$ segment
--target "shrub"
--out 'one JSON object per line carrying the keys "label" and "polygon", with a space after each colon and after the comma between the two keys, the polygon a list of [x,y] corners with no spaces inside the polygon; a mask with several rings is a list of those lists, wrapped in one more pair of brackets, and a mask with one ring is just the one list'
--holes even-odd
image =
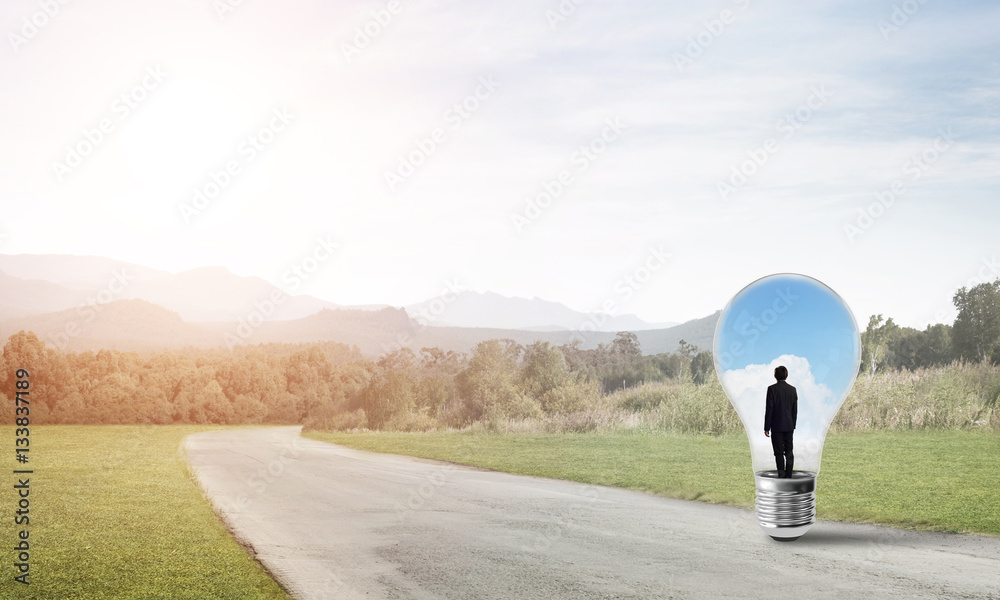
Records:
{"label": "shrub", "polygon": [[356,430],[364,428],[367,423],[367,418],[364,409],[359,408],[353,411],[341,413],[330,418],[325,429],[337,431]]}
{"label": "shrub", "polygon": [[540,400],[541,407],[544,412],[550,414],[562,414],[583,411],[595,404],[595,399],[600,397],[598,385],[594,383],[568,383],[552,389],[545,393]]}

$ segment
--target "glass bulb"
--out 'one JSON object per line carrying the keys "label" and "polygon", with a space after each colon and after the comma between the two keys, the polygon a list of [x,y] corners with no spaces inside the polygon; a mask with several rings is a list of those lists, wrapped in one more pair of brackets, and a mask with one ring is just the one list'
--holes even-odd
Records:
{"label": "glass bulb", "polygon": [[[757,491],[756,506],[759,524],[766,533],[776,540],[789,541],[799,538],[815,522],[815,487],[827,430],[858,377],[861,355],[861,341],[857,324],[848,306],[832,289],[815,279],[800,274],[774,274],[755,281],[736,294],[723,311],[717,325],[714,342],[715,367],[724,390],[740,417],[748,436]],[[793,436],[794,469],[787,479],[777,469],[771,438],[765,436],[764,427],[767,387],[776,383],[775,370],[779,365],[787,368],[787,382],[797,391],[797,414]]]}

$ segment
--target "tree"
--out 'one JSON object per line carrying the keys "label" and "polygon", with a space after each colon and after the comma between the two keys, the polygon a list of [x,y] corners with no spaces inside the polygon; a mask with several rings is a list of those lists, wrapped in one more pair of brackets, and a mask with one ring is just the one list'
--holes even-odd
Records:
{"label": "tree", "polygon": [[441,375],[423,377],[416,383],[416,396],[417,408],[424,411],[431,416],[438,416],[445,406],[457,399],[458,394],[456,385],[453,377]]}
{"label": "tree", "polygon": [[455,375],[462,369],[467,361],[467,356],[463,353],[450,350],[445,351],[435,347],[431,348],[421,348],[420,355],[420,367],[423,373],[437,375]]}
{"label": "tree", "polygon": [[929,325],[924,332],[924,340],[917,352],[917,361],[920,366],[926,367],[943,365],[951,363],[954,359],[951,336],[951,327],[945,324]]}
{"label": "tree", "polygon": [[688,360],[692,360],[693,358],[699,351],[698,347],[687,342],[683,339],[681,339],[678,344],[678,353],[683,357]]}
{"label": "tree", "polygon": [[367,417],[369,429],[383,429],[395,418],[413,413],[416,403],[414,383],[406,372],[401,370],[389,370],[383,369],[372,379],[362,393],[362,406]]}
{"label": "tree", "polygon": [[349,412],[362,408],[362,395],[364,390],[377,371],[377,367],[370,360],[360,360],[340,366],[336,371],[337,386],[342,390],[345,405],[339,408]]}
{"label": "tree", "polygon": [[[107,349],[65,354],[45,346],[33,332],[20,332],[10,337],[0,358],[0,392],[8,398],[0,407],[0,415],[14,416],[13,396],[17,368],[30,372],[30,414],[32,423],[86,424],[91,423],[165,424],[173,422],[192,423],[303,423],[307,418],[319,423],[361,405],[360,393],[367,386],[376,368],[355,349],[341,344],[273,344],[241,349],[235,353],[191,348],[144,357],[137,353]],[[412,354],[399,353],[389,358],[403,368],[412,361]],[[447,397],[454,385],[436,393],[435,398]],[[444,359],[452,370],[455,357],[445,352]]]}
{"label": "tree", "polygon": [[983,283],[968,289],[961,287],[954,296],[953,301],[958,312],[952,331],[952,341],[956,354],[964,359],[977,362],[991,357],[1000,345],[1000,279],[991,283]]}
{"label": "tree", "polygon": [[541,399],[545,394],[567,382],[569,378],[565,359],[563,353],[558,349],[543,341],[532,343],[526,348],[521,375],[522,384],[525,390],[535,399]]}
{"label": "tree", "polygon": [[954,359],[951,344],[950,326],[943,324],[937,324],[928,327],[922,331],[907,327],[896,328],[890,335],[887,344],[883,364],[898,369],[915,370],[922,367],[928,367],[949,364]]}
{"label": "tree", "polygon": [[563,354],[570,372],[575,372],[585,373],[590,366],[588,362],[592,352],[582,349],[582,343],[580,339],[574,339],[569,343],[558,347]]}
{"label": "tree", "polygon": [[894,368],[898,370],[903,369],[914,370],[920,366],[918,356],[925,341],[925,336],[923,332],[909,327],[899,327],[891,334],[886,346],[886,350],[883,362],[887,366]]}
{"label": "tree", "polygon": [[299,410],[289,414],[295,422],[301,422],[309,414],[329,413],[334,399],[329,383],[332,379],[333,368],[326,356],[319,348],[315,346],[295,353],[288,358],[287,365],[284,370],[287,383],[287,391],[298,399],[297,405]]}
{"label": "tree", "polygon": [[190,373],[182,383],[173,408],[175,422],[199,424],[221,424],[232,423],[235,416],[235,412],[231,403],[216,380],[214,368],[207,364]]}
{"label": "tree", "polygon": [[126,373],[118,371],[106,374],[98,380],[88,395],[88,399],[92,407],[89,421],[93,423],[124,424],[147,423],[151,421],[137,411],[135,400],[139,391],[136,379]]}
{"label": "tree", "polygon": [[654,356],[648,357],[650,361],[664,377],[671,379],[676,379],[681,377],[684,365],[684,356],[674,353],[661,353]]}
{"label": "tree", "polygon": [[384,354],[377,362],[377,366],[387,371],[407,371],[413,367],[416,359],[414,353],[408,348],[404,347]]}
{"label": "tree", "polygon": [[612,342],[612,352],[620,358],[622,362],[629,364],[633,363],[641,359],[642,353],[637,335],[633,332],[627,331],[617,333],[615,338]]}
{"label": "tree", "polygon": [[482,341],[477,345],[467,367],[457,377],[457,383],[466,408],[466,418],[472,420],[484,417],[488,419],[501,418],[522,418],[541,415],[539,403],[523,393],[519,380],[518,360],[523,348],[509,340],[493,340]]}
{"label": "tree", "polygon": [[712,354],[707,351],[701,351],[692,359],[690,367],[693,380],[696,385],[701,385],[707,382],[710,374],[714,368],[714,364]]}
{"label": "tree", "polygon": [[274,372],[267,363],[265,356],[259,350],[250,353],[238,359],[224,362],[216,369],[216,379],[225,393],[232,401],[236,422],[252,424],[262,423],[269,412],[264,400],[280,388]]}
{"label": "tree", "polygon": [[201,394],[201,400],[205,417],[205,422],[213,424],[226,424],[235,423],[235,411],[233,405],[224,393],[218,382],[213,379],[206,385]]}
{"label": "tree", "polygon": [[866,331],[861,335],[862,345],[862,365],[869,364],[869,375],[874,375],[877,369],[882,363],[885,355],[887,343],[897,328],[891,317],[883,322],[883,315],[871,315]]}
{"label": "tree", "polygon": [[3,410],[13,413],[16,393],[17,371],[24,368],[28,373],[29,393],[26,397],[29,401],[31,423],[39,424],[53,422],[52,416],[56,411],[60,400],[67,391],[66,386],[71,374],[64,356],[52,348],[47,348],[33,332],[22,331],[11,336],[2,350],[6,372],[0,376],[3,392],[8,398]]}

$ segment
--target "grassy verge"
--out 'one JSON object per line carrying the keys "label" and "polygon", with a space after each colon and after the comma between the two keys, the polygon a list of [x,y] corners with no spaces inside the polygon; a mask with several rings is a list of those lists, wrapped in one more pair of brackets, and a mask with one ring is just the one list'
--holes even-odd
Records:
{"label": "grassy verge", "polygon": [[[510,434],[458,433],[332,433],[312,431],[307,437],[362,449],[452,461],[506,472],[555,478],[648,491],[665,496],[752,507],[754,494],[748,444],[743,433],[718,436],[668,433]],[[963,431],[916,431],[831,434],[825,443],[823,468],[818,481],[818,517],[827,519],[890,524],[928,530],[1000,534],[1000,434]]]}
{"label": "grassy verge", "polygon": [[[0,489],[0,506],[7,516],[0,521],[0,537],[5,575],[0,583],[0,598],[175,599],[285,599],[289,598],[252,558],[233,540],[202,497],[199,489],[189,476],[177,448],[185,435],[220,427],[196,426],[38,426],[31,428],[31,467],[37,471],[30,479],[30,586],[13,582],[15,537],[20,528],[11,518],[16,506],[11,471]],[[14,429],[4,426],[2,439],[8,440],[11,454],[5,460],[13,466]]]}

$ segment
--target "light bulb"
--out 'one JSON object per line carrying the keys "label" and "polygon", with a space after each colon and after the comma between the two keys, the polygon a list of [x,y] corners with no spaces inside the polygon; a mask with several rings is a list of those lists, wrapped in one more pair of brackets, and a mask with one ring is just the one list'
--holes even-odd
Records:
{"label": "light bulb", "polygon": [[[755,281],[736,294],[723,311],[717,325],[714,341],[715,367],[723,388],[742,421],[750,444],[756,489],[756,508],[759,524],[766,534],[779,541],[792,541],[804,534],[815,521],[815,491],[823,447],[829,427],[856,380],[860,366],[861,342],[857,323],[848,306],[835,292],[818,280],[800,274],[775,274]],[[792,440],[793,470],[790,478],[783,478],[777,467],[771,439],[765,436],[764,427],[767,387],[776,383],[775,370],[779,365],[787,368],[787,382],[797,391],[797,414]]]}

